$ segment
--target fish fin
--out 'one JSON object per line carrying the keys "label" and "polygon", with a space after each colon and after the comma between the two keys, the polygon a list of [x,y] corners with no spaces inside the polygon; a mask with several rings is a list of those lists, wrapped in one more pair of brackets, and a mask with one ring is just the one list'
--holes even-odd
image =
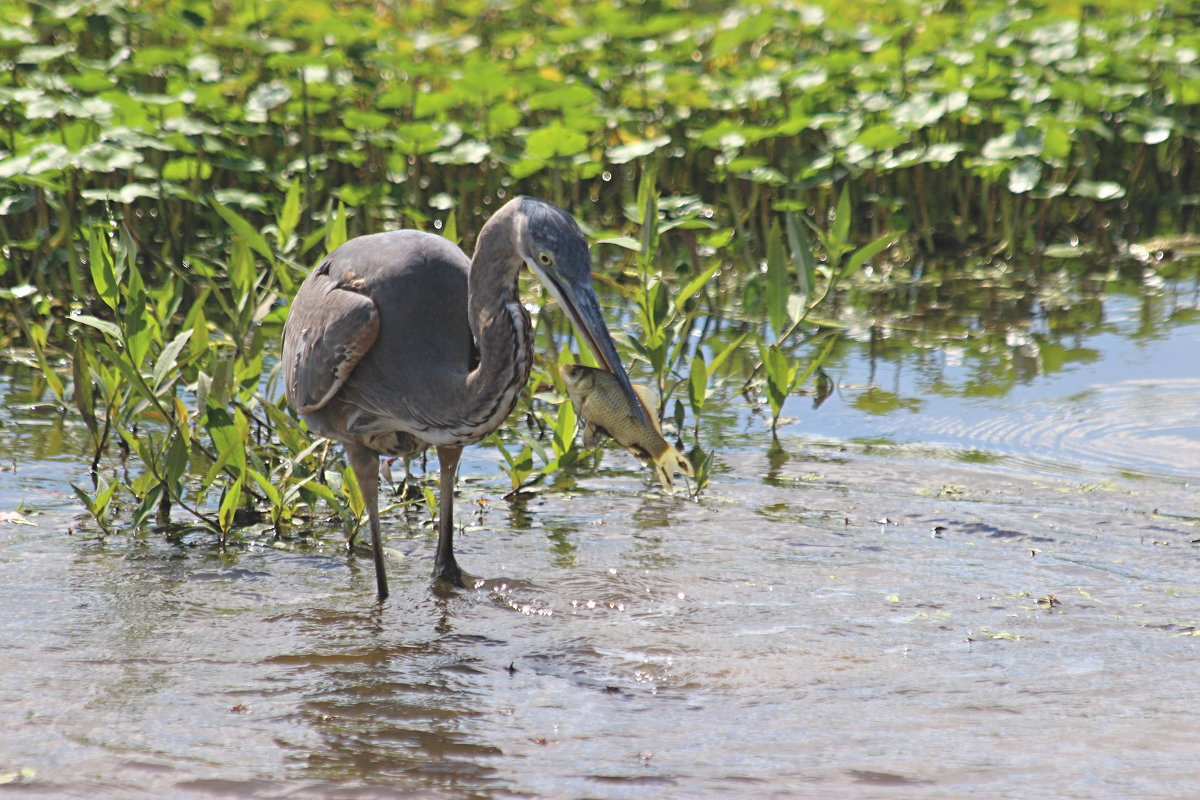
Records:
{"label": "fish fin", "polygon": [[600,445],[605,437],[611,438],[611,434],[603,428],[590,422],[585,422],[582,435],[582,443],[585,449],[591,449]]}
{"label": "fish fin", "polygon": [[659,407],[658,398],[652,389],[640,384],[632,384],[632,387],[644,406],[648,418],[651,425],[655,431],[661,434],[661,428],[658,421]]}
{"label": "fish fin", "polygon": [[673,491],[673,472],[679,472],[690,478],[694,478],[694,471],[689,461],[675,448],[668,444],[667,448],[657,457],[653,459],[653,465],[660,483],[669,493]]}

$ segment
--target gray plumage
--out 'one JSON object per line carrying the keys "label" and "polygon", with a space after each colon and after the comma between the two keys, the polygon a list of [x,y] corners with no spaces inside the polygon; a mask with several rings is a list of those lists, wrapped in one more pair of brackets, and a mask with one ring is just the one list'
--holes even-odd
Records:
{"label": "gray plumage", "polygon": [[378,515],[379,455],[407,456],[436,446],[441,470],[438,546],[434,577],[462,586],[462,574],[453,555],[453,484],[462,447],[475,443],[500,426],[511,411],[529,375],[532,362],[532,335],[529,316],[519,299],[517,278],[522,263],[529,266],[560,304],[603,368],[615,373],[637,413],[642,412],[599,311],[593,289],[586,241],[574,219],[563,210],[541,200],[519,197],[502,206],[480,230],[473,260],[445,238],[410,230],[356,237],[330,253],[302,284],[293,301],[283,332],[283,374],[287,401],[317,434],[343,443],[368,507],[379,598],[388,596]]}

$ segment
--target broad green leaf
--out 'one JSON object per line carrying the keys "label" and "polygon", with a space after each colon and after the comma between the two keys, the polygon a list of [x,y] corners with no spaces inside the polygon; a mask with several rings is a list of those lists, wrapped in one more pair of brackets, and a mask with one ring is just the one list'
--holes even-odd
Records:
{"label": "broad green leaf", "polygon": [[560,157],[572,156],[586,149],[588,142],[588,136],[566,127],[559,120],[533,131],[527,136],[525,151],[529,157],[544,160]]}
{"label": "broad green leaf", "polygon": [[1037,186],[1041,178],[1042,172],[1042,165],[1038,160],[1031,158],[1023,158],[1014,165],[1009,173],[1008,186],[1009,191],[1018,194],[1029,192]]}
{"label": "broad green leaf", "polygon": [[609,162],[618,165],[627,163],[647,156],[661,148],[671,143],[671,138],[668,134],[657,137],[636,141],[612,147],[607,150],[606,154]]}

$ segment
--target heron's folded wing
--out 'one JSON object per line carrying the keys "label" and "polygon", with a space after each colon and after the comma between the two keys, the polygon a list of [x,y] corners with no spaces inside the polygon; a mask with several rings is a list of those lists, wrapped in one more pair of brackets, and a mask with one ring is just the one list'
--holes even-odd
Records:
{"label": "heron's folded wing", "polygon": [[370,297],[358,290],[362,287],[350,276],[331,277],[327,270],[318,270],[303,283],[294,300],[285,327],[283,349],[283,367],[285,390],[289,404],[300,414],[308,414],[323,407],[341,388],[355,367],[375,342],[380,328],[378,309]]}

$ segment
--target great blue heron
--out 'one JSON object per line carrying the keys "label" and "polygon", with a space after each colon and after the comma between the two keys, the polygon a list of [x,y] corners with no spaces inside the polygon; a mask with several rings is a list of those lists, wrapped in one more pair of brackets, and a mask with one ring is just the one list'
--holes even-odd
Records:
{"label": "great blue heron", "polygon": [[461,450],[498,428],[511,411],[529,375],[532,361],[531,320],[518,295],[518,274],[522,263],[528,265],[564,310],[602,367],[614,373],[630,400],[631,413],[644,414],[605,325],[593,290],[587,242],[575,220],[556,205],[520,196],[500,207],[480,230],[472,260],[444,237],[408,230],[365,235],[346,242],[329,254],[302,284],[291,305],[283,335],[283,372],[287,402],[306,420],[311,432],[343,443],[368,511],[379,598],[388,596],[378,509],[379,456],[408,456],[435,446],[440,464],[439,534],[433,577],[462,587],[462,574],[453,552],[453,490]]}

